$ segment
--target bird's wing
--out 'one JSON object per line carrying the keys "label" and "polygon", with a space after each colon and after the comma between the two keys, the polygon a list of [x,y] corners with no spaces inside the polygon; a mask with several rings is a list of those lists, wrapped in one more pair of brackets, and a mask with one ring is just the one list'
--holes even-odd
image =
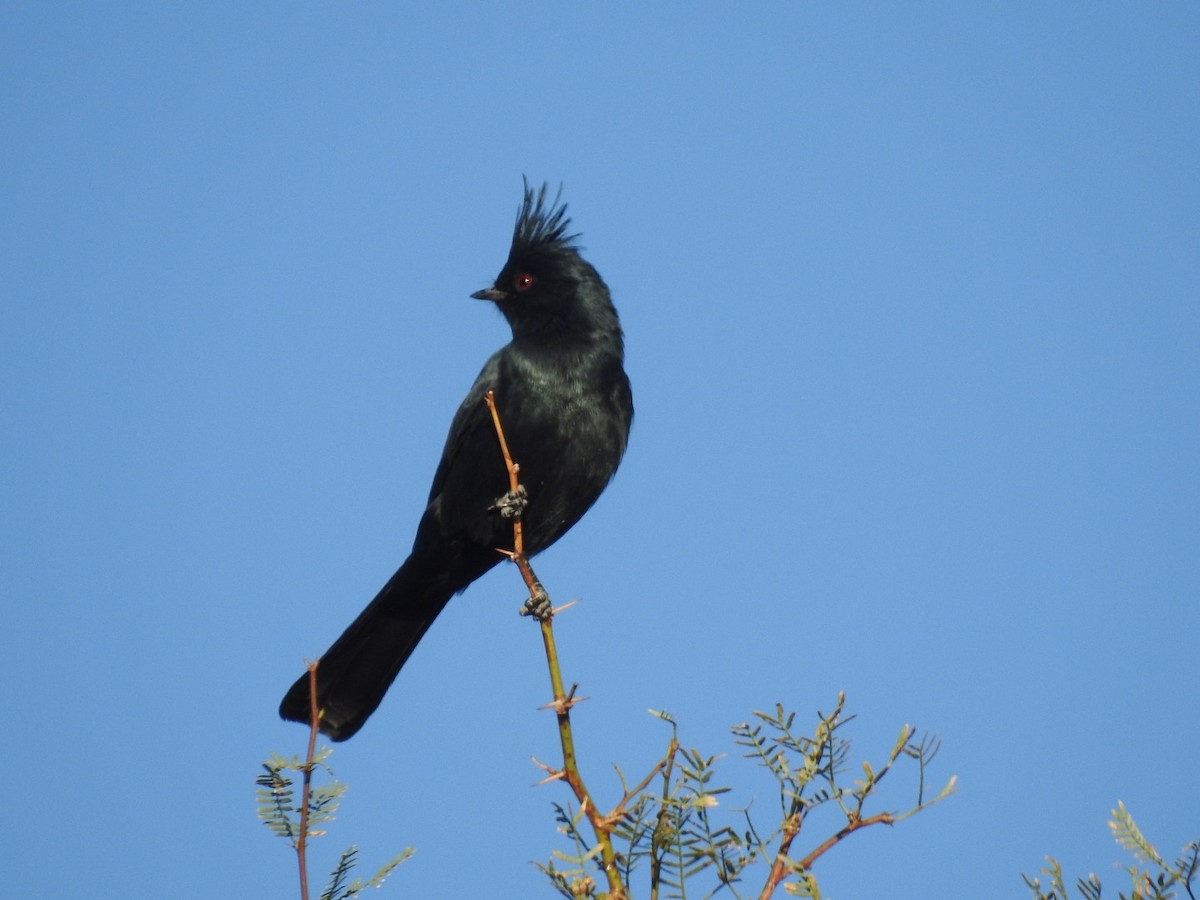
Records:
{"label": "bird's wing", "polygon": [[488,390],[500,392],[501,368],[498,353],[488,361],[452,420],[443,453],[433,479],[426,516],[432,516],[443,535],[467,536],[474,541],[489,545],[494,542],[497,517],[489,512],[489,506],[507,490],[507,473],[492,419],[484,398]]}

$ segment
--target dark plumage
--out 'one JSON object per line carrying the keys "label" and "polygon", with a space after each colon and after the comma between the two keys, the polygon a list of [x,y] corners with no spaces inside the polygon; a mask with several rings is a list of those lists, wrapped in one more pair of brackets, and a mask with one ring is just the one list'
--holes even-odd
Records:
{"label": "dark plumage", "polygon": [[[631,390],[623,368],[623,337],[608,289],[594,268],[581,257],[559,197],[547,205],[545,184],[536,193],[526,185],[508,258],[493,286],[471,296],[494,301],[511,326],[512,340],[489,359],[454,417],[409,558],[324,655],[317,670],[321,730],[337,742],[353,736],[376,708],[406,660],[447,602],[503,559],[496,548],[512,546],[512,525],[493,506],[509,487],[497,439],[483,396],[493,389],[507,440],[530,500],[522,518],[527,555],[537,554],[562,536],[593,504],[612,477],[624,453],[633,413]],[[279,709],[283,719],[309,722],[308,676],[304,675],[290,688]]]}

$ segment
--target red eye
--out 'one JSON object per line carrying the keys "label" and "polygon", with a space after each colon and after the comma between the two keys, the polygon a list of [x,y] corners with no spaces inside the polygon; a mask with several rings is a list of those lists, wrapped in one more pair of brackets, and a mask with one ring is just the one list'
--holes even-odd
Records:
{"label": "red eye", "polygon": [[517,276],[513,282],[515,290],[519,292],[523,292],[531,288],[534,283],[534,277],[526,272]]}

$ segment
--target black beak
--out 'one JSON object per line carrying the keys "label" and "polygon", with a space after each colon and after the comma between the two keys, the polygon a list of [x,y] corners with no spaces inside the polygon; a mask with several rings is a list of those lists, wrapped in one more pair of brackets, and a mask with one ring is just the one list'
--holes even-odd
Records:
{"label": "black beak", "polygon": [[507,293],[493,287],[475,292],[470,295],[473,299],[489,300],[497,303],[508,298]]}

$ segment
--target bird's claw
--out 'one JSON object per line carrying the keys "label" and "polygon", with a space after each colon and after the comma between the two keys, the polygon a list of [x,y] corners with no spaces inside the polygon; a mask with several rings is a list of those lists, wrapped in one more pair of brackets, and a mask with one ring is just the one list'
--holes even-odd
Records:
{"label": "bird's claw", "polygon": [[550,597],[539,584],[536,589],[520,608],[519,614],[523,616],[531,616],[535,621],[542,622],[551,618],[553,613]]}
{"label": "bird's claw", "polygon": [[489,509],[498,511],[503,519],[515,519],[521,516],[528,504],[528,497],[524,485],[518,485],[517,489],[506,493],[495,501]]}

